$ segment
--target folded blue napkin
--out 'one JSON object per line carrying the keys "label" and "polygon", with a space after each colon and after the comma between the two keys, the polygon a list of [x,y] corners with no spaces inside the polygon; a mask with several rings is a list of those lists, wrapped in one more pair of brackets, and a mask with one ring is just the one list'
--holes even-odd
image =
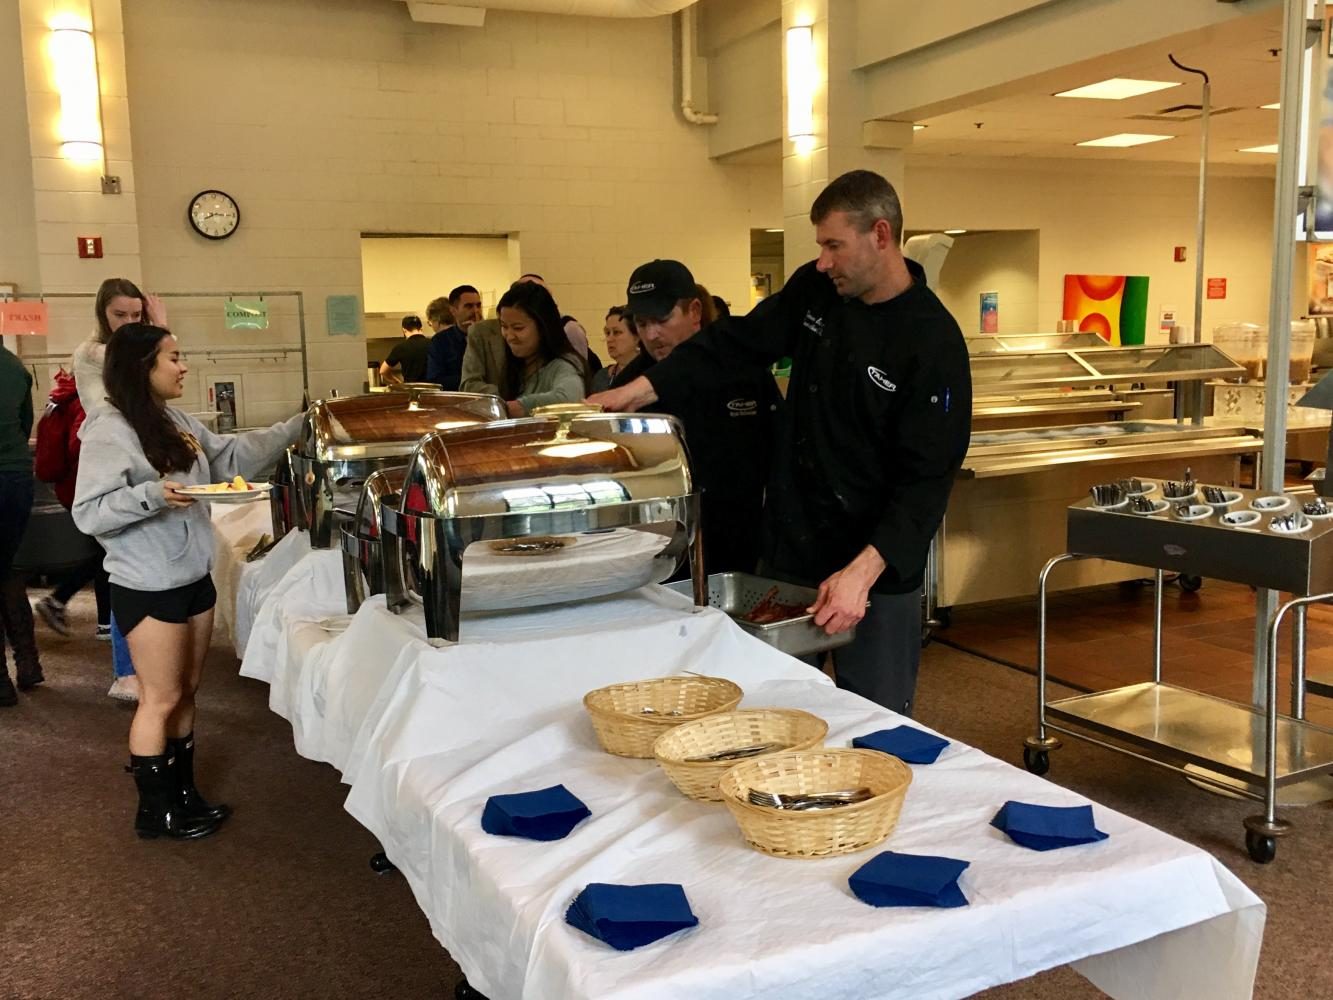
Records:
{"label": "folded blue napkin", "polygon": [[484,831],[491,834],[515,836],[542,841],[558,840],[568,835],[576,825],[591,814],[587,806],[561,784],[536,791],[491,796],[487,801],[482,816],[481,824]]}
{"label": "folded blue napkin", "polygon": [[577,896],[567,911],[565,919],[572,926],[622,951],[627,951],[656,941],[675,932],[699,924],[680,884],[619,885],[590,882]]}
{"label": "folded blue napkin", "polygon": [[852,747],[876,750],[896,757],[908,763],[923,764],[933,763],[948,745],[949,741],[910,726],[903,725],[892,729],[879,731],[856,737],[852,741]]}
{"label": "folded blue napkin", "polygon": [[1034,850],[1043,851],[1106,840],[1109,835],[1095,828],[1092,806],[1053,807],[1010,801],[1005,802],[990,824],[1004,832],[1017,843]]}
{"label": "folded blue napkin", "polygon": [[865,903],[878,907],[922,906],[948,908],[965,906],[969,903],[956,882],[962,872],[969,867],[970,862],[944,857],[907,854],[887,851],[876,856],[850,876],[849,885],[854,894]]}

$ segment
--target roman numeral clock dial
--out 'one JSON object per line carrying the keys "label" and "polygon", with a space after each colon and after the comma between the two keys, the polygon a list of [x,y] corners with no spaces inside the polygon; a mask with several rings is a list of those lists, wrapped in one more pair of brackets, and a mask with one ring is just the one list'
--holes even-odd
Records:
{"label": "roman numeral clock dial", "polygon": [[190,202],[188,216],[191,225],[197,233],[210,240],[222,240],[233,234],[239,225],[240,211],[237,202],[226,193],[216,190],[205,190],[196,195]]}

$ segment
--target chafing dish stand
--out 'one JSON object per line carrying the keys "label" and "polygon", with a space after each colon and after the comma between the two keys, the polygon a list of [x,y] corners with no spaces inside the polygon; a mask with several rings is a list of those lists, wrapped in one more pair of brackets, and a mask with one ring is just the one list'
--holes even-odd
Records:
{"label": "chafing dish stand", "polygon": [[[1069,735],[1187,775],[1193,780],[1264,803],[1264,813],[1245,818],[1246,847],[1253,861],[1266,864],[1276,856],[1276,839],[1291,831],[1291,823],[1276,816],[1277,789],[1333,771],[1333,731],[1305,722],[1305,622],[1308,605],[1333,598],[1333,517],[1304,520],[1305,528],[1287,534],[1273,528],[1273,520],[1302,511],[1300,498],[1267,496],[1256,490],[1228,490],[1228,503],[1202,515],[1203,499],[1193,499],[1195,520],[1181,520],[1171,502],[1158,515],[1131,514],[1128,503],[1111,510],[1084,500],[1067,509],[1068,551],[1049,560],[1038,576],[1038,665],[1037,733],[1025,740],[1024,764],[1033,774],[1047,773],[1050,752],[1063,744],[1052,732]],[[1152,681],[1047,702],[1047,582],[1054,567],[1087,557],[1104,559],[1155,569]],[[1266,700],[1261,710],[1164,683],[1162,665],[1163,571],[1192,574],[1293,593],[1268,622],[1263,660],[1266,670]],[[1287,613],[1293,613],[1292,716],[1279,715],[1277,708],[1278,637]],[[1221,520],[1227,512],[1248,512],[1258,515],[1251,524],[1236,527]]]}

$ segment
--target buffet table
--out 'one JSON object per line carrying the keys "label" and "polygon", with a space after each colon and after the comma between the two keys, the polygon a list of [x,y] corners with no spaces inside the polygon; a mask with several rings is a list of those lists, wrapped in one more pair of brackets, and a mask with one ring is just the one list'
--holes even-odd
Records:
{"label": "buffet table", "polygon": [[[935,764],[916,767],[898,829],[883,845],[857,854],[815,861],[776,860],[746,847],[725,807],[682,798],[653,762],[613,757],[600,751],[580,701],[585,691],[610,683],[692,671],[734,679],[747,693],[741,707],[798,706],[829,722],[828,746],[846,746],[853,736],[899,724],[902,718],[835,687],[823,675],[747,636],[727,618],[658,587],[572,605],[464,617],[461,644],[437,648],[427,643],[420,614],[394,615],[376,597],[346,623],[337,553],[303,554],[270,590],[247,643],[243,673],[269,681],[273,708],[291,721],[300,753],[335,764],[350,787],[346,808],[375,835],[407,880],[433,931],[477,989],[493,1000],[560,997],[863,998],[962,996],[1069,962],[1113,997],[1250,997],[1266,913],[1262,902],[1207,853],[1099,805],[1096,824],[1111,837],[1097,844],[1038,854],[1013,845],[987,822],[1007,798],[1053,805],[1083,804],[1086,799],[955,742]],[[683,884],[700,926],[629,953],[617,952],[564,924],[563,912],[580,888],[593,881]],[[960,883],[971,904],[959,909],[875,909],[858,902],[846,885],[851,871],[885,849],[954,856],[972,862]],[[564,783],[593,813],[561,842],[541,843],[483,834],[478,819],[488,796]]]}

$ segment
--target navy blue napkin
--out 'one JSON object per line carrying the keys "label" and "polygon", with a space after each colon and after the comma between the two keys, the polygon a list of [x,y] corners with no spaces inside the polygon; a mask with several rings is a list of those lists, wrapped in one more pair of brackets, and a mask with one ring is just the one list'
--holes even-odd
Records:
{"label": "navy blue napkin", "polygon": [[1004,832],[1017,843],[1034,850],[1044,851],[1105,840],[1109,835],[1095,828],[1091,805],[1055,807],[1018,802],[1011,800],[1005,803],[990,822],[992,826]]}
{"label": "navy blue napkin", "polygon": [[892,729],[879,731],[856,737],[852,741],[852,747],[875,750],[894,756],[908,763],[923,764],[933,763],[948,745],[949,741],[907,725],[902,725]]}
{"label": "navy blue napkin", "polygon": [[970,862],[944,857],[907,854],[887,851],[876,856],[851,875],[848,886],[861,901],[877,907],[922,906],[948,908],[965,906],[969,903],[956,882],[962,872],[969,867]]}
{"label": "navy blue napkin", "polygon": [[487,801],[482,816],[481,824],[484,831],[491,834],[515,836],[542,841],[558,840],[568,835],[576,825],[591,814],[585,804],[561,784],[536,791],[491,796]]}
{"label": "navy blue napkin", "polygon": [[680,884],[620,885],[590,882],[577,896],[566,912],[565,922],[623,952],[649,944],[678,931],[699,924]]}

